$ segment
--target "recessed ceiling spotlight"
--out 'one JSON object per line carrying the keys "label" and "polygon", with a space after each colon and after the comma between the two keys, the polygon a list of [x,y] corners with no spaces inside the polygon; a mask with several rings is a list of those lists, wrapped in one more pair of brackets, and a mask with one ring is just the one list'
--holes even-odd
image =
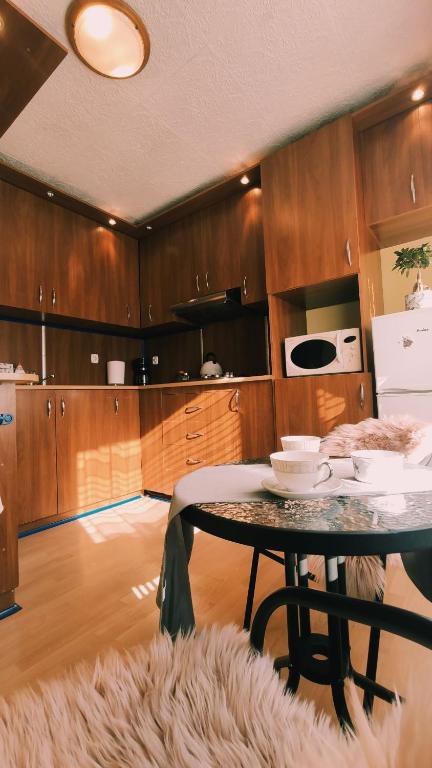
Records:
{"label": "recessed ceiling spotlight", "polygon": [[146,27],[137,13],[122,0],[73,0],[66,14],[66,28],[69,39],[76,54],[89,68],[106,77],[120,79],[132,77],[142,70],[148,61],[150,50],[150,40]]}
{"label": "recessed ceiling spotlight", "polygon": [[249,177],[245,174],[241,177],[240,182],[242,185],[246,185],[250,183],[250,181]]}
{"label": "recessed ceiling spotlight", "polygon": [[116,221],[115,219],[111,217],[111,218],[108,219],[108,222],[110,226],[115,226],[117,222]]}
{"label": "recessed ceiling spotlight", "polygon": [[425,95],[425,89],[420,86],[419,85],[411,94],[411,100],[414,101],[420,101]]}
{"label": "recessed ceiling spotlight", "polygon": [[54,196],[54,192],[50,190],[48,190],[47,193],[46,192],[48,198],[52,199]]}
{"label": "recessed ceiling spotlight", "polygon": [[150,230],[148,231],[152,230],[152,226],[150,225],[146,225],[146,230]]}

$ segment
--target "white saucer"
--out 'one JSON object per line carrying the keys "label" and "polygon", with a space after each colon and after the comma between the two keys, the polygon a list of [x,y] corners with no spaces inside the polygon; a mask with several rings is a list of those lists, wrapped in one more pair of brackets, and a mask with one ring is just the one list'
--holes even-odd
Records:
{"label": "white saucer", "polygon": [[341,479],[337,477],[332,477],[317,487],[309,490],[301,491],[290,491],[281,487],[275,479],[271,478],[262,480],[262,486],[271,493],[285,499],[309,499],[325,497],[333,494],[342,487]]}

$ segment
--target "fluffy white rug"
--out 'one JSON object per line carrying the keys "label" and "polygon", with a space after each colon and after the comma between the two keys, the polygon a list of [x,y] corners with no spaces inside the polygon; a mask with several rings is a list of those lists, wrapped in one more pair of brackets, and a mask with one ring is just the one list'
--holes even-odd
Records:
{"label": "fluffy white rug", "polygon": [[383,725],[374,727],[364,717],[358,701],[354,698],[358,736],[347,738],[324,717],[315,715],[312,705],[283,695],[281,683],[273,671],[270,657],[257,657],[249,651],[247,635],[230,626],[225,628],[211,627],[190,639],[178,638],[174,646],[168,636],[157,636],[146,651],[140,646],[124,656],[114,650],[94,665],[82,664],[64,678],[41,684],[38,692],[27,689],[0,703],[0,763],[2,768],[292,768],[347,768],[404,768],[429,765],[432,752],[432,731],[429,727],[429,697],[413,696],[410,705],[391,709]]}
{"label": "fluffy white rug", "polygon": [[387,450],[400,451],[413,463],[419,463],[432,453],[432,425],[424,423],[407,416],[391,416],[381,419],[369,418],[356,424],[344,424],[337,427],[329,433],[322,443],[321,450],[328,455],[335,457],[349,457],[355,450]]}

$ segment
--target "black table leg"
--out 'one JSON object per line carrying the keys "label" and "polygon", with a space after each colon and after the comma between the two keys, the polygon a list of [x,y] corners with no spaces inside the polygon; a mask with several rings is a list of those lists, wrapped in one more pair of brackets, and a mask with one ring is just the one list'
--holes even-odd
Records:
{"label": "black table leg", "polygon": [[[349,644],[347,648],[348,631],[339,618],[328,615],[328,641],[329,667],[333,700],[337,716],[342,727],[352,727],[352,723],[346,703],[344,688],[344,683],[349,671]],[[344,567],[343,558],[332,557],[325,557],[326,585],[327,591],[339,593],[340,589],[339,580],[339,572],[344,578]]]}
{"label": "black table leg", "polygon": [[253,605],[256,583],[259,559],[260,553],[258,549],[254,547],[253,554],[250,575],[247,598],[245,612],[243,627],[246,630],[250,630]]}
{"label": "black table leg", "polygon": [[[279,660],[279,669],[286,665],[287,661],[289,672],[285,690],[294,693],[296,692],[300,681],[300,674],[296,662],[296,656],[299,639],[299,614],[297,606],[287,606],[287,627],[289,656]],[[285,553],[285,578],[286,586],[296,586],[296,559],[294,553]]]}
{"label": "black table leg", "polygon": [[[366,672],[366,677],[372,681],[376,681],[380,639],[380,631],[378,628],[372,627],[370,633]],[[372,690],[366,690],[364,694],[363,703],[363,707],[368,714],[372,714],[374,699],[374,694]],[[382,603],[383,601],[384,595],[375,595],[375,601]],[[381,556],[384,569],[386,568],[386,556]]]}
{"label": "black table leg", "polygon": [[[298,579],[298,585],[301,587],[308,588],[309,579],[308,562],[307,554],[298,554],[297,557]],[[310,611],[302,607],[300,610],[300,631],[302,637],[309,635],[311,631],[310,616]]]}

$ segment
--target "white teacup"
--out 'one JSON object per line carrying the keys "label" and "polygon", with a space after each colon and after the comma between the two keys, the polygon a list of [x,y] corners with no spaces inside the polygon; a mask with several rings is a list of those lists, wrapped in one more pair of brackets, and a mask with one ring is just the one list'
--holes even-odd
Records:
{"label": "white teacup", "polygon": [[284,451],[319,451],[321,442],[321,438],[316,436],[292,435],[282,436],[281,439],[282,447]]}
{"label": "white teacup", "polygon": [[316,451],[281,451],[270,455],[271,464],[277,480],[281,487],[287,490],[295,492],[299,492],[311,490],[332,477],[333,472],[328,460],[328,456]]}
{"label": "white teacup", "polygon": [[397,478],[404,467],[404,456],[400,452],[385,450],[362,450],[356,451],[351,454],[354,470],[354,476],[358,481],[368,483],[381,483],[385,485],[394,478]]}

